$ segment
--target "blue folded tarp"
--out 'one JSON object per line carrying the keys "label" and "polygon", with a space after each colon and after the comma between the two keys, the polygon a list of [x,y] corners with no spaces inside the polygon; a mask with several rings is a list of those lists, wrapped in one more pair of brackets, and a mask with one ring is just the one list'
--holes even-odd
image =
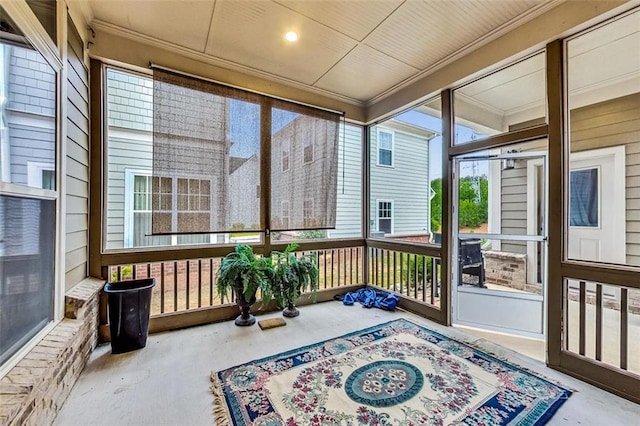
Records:
{"label": "blue folded tarp", "polygon": [[360,303],[363,307],[368,308],[374,307],[391,311],[395,310],[399,297],[395,294],[368,288],[364,288],[356,291],[347,293],[343,295],[336,296],[336,299],[342,300],[344,305],[352,305],[356,302]]}

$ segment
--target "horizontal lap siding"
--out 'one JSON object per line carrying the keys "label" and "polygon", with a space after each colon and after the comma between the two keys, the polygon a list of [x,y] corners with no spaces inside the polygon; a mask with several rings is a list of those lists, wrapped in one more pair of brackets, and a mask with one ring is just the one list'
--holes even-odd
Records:
{"label": "horizontal lap siding", "polygon": [[640,265],[640,93],[627,96],[570,111],[570,117],[571,129],[571,152],[625,145],[625,182],[626,204],[626,263],[630,265]]}
{"label": "horizontal lap siding", "polygon": [[362,153],[362,128],[354,125],[344,125],[344,132],[341,131],[338,155],[338,177],[336,223],[336,229],[328,231],[331,238],[347,237],[356,237],[361,235],[361,223],[362,183],[361,169]]}
{"label": "horizontal lap siding", "polygon": [[430,211],[429,150],[429,143],[427,138],[394,130],[393,167],[377,166],[378,151],[377,134],[374,127],[371,136],[371,162],[370,179],[371,213],[372,231],[377,230],[377,200],[393,200],[393,234],[427,233],[430,229]]}
{"label": "horizontal lap siding", "polygon": [[[527,169],[526,162],[516,162],[516,168],[501,171],[501,233],[505,234],[520,235],[525,235],[527,230]],[[510,241],[504,240],[501,245],[501,251],[522,254],[526,254],[526,243],[518,241]]]}
{"label": "horizontal lap siding", "polygon": [[82,61],[82,54],[83,43],[70,21],[69,23],[69,36],[66,86],[67,90],[67,106],[66,173],[66,219],[65,288],[69,289],[87,276],[88,242],[89,163],[89,143],[88,72]]}

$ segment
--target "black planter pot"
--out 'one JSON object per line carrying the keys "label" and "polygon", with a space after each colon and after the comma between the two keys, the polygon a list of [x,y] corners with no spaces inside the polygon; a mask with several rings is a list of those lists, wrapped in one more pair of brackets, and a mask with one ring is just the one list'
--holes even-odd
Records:
{"label": "black planter pot", "polygon": [[300,312],[294,305],[292,302],[289,302],[287,307],[283,310],[283,316],[290,318],[296,317],[299,316]]}
{"label": "black planter pot", "polygon": [[244,295],[241,289],[236,289],[236,302],[239,307],[240,311],[240,315],[235,319],[235,324],[238,326],[250,326],[255,324],[256,320],[254,316],[250,313],[251,304],[255,303],[256,299],[255,295],[251,297],[249,301],[246,300]]}

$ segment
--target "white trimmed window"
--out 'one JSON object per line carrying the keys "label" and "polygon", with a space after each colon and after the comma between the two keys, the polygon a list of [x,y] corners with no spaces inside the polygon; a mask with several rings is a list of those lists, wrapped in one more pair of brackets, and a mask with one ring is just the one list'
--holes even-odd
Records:
{"label": "white trimmed window", "polygon": [[284,172],[289,170],[290,168],[290,141],[287,139],[282,142],[281,151],[281,171]]}
{"label": "white trimmed window", "polygon": [[136,247],[199,244],[210,244],[213,237],[209,234],[193,235],[151,235],[152,195],[152,184],[158,187],[157,201],[161,210],[171,214],[173,203],[173,186],[177,184],[178,210],[178,215],[184,215],[181,220],[188,221],[191,214],[210,216],[210,196],[208,188],[208,180],[191,179],[183,178],[175,179],[168,177],[151,177],[151,170],[125,170],[125,212],[124,247]]}
{"label": "white trimmed window", "polygon": [[312,226],[311,222],[314,220],[314,203],[313,199],[305,199],[303,202],[303,222],[305,226]]}
{"label": "white trimmed window", "polygon": [[390,234],[393,233],[393,200],[377,200],[377,230],[386,234]]}
{"label": "white trimmed window", "polygon": [[382,166],[393,167],[394,163],[394,133],[390,131],[381,129],[377,129],[377,144],[378,148],[377,161],[377,165]]}
{"label": "white trimmed window", "polygon": [[308,128],[304,140],[303,161],[305,165],[314,161],[314,141],[315,137],[314,136],[313,128]]}
{"label": "white trimmed window", "polygon": [[280,209],[281,211],[281,215],[282,229],[288,229],[289,227],[290,213],[290,204],[288,200],[282,200],[281,203]]}

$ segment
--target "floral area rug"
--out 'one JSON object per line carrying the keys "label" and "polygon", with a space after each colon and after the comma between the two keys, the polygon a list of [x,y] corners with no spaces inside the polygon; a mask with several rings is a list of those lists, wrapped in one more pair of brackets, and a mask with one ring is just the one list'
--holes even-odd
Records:
{"label": "floral area rug", "polygon": [[453,424],[476,425],[540,425],[546,423],[570,395],[570,391],[522,369],[469,346],[404,319],[393,321],[329,340],[244,364],[212,374],[212,390],[215,396],[214,409],[217,425],[285,426],[330,425],[436,425]]}

